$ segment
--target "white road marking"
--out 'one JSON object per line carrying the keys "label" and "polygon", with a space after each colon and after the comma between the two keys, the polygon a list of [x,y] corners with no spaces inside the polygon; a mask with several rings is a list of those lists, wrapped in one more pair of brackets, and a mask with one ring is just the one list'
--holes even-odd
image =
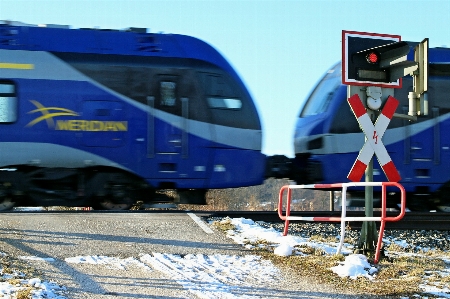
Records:
{"label": "white road marking", "polygon": [[192,219],[193,220],[203,229],[205,233],[209,234],[213,234],[214,233],[199,217],[192,213],[187,213]]}

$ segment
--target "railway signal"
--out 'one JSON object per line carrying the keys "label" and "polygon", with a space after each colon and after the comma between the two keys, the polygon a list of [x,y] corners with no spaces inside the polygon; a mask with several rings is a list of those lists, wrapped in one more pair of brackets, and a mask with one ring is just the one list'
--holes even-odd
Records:
{"label": "railway signal", "polygon": [[[349,31],[343,30],[342,35],[342,83],[348,85],[348,101],[366,137],[366,141],[358,156],[348,176],[351,181],[359,181],[365,172],[365,182],[373,182],[373,154],[375,153],[381,166],[389,181],[398,182],[401,178],[381,139],[398,105],[398,101],[393,96],[393,88],[402,88],[402,76],[410,75],[414,76],[414,89],[409,95],[410,103],[409,116],[403,117],[413,120],[419,114],[427,114],[426,89],[427,91],[428,43],[427,39],[415,48],[415,61],[408,61],[407,56],[410,51],[409,44],[401,41],[401,37],[396,35]],[[372,222],[368,221],[363,224],[360,241],[358,247],[361,251],[373,250],[376,233],[376,225]],[[365,217],[373,217],[373,188],[368,185],[365,189]],[[384,101],[386,102],[379,116],[380,110]],[[371,121],[378,116],[375,125]]]}
{"label": "railway signal", "polygon": [[372,81],[376,82],[389,83],[397,81],[400,78],[413,72],[418,66],[416,62],[412,61],[407,61],[406,58],[410,50],[409,45],[405,42],[396,42],[393,43],[368,49],[354,53],[351,53],[351,57],[348,58],[352,60],[357,80],[364,81]]}
{"label": "railway signal", "polygon": [[409,93],[408,97],[410,102],[408,115],[412,116],[421,115],[428,115],[428,98],[427,94],[428,84],[428,48],[429,50],[428,38],[426,38],[414,48],[414,61],[418,64],[418,68],[413,74],[413,91]]}
{"label": "railway signal", "polygon": [[418,67],[418,63],[414,61],[407,61],[407,55],[410,50],[408,43],[402,42],[400,36],[394,35],[371,33],[351,31],[342,31],[342,38],[343,45],[342,50],[342,61],[343,65],[342,78],[343,84],[351,85],[374,86],[393,88],[401,88],[401,77],[413,73]]}

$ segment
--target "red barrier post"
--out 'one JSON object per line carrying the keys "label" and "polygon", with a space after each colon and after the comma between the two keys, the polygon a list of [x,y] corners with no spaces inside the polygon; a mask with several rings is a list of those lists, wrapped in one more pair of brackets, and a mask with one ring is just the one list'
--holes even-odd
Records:
{"label": "red barrier post", "polygon": [[[342,246],[345,233],[345,221],[380,221],[381,223],[374,261],[375,265],[379,260],[386,221],[391,221],[392,222],[401,220],[404,217],[406,209],[406,196],[403,186],[395,182],[359,182],[355,183],[320,184],[314,185],[287,185],[282,187],[279,194],[278,213],[280,219],[285,221],[285,225],[283,235],[286,236],[288,232],[289,221],[292,220],[334,222],[341,221],[341,241],[337,253],[339,253]],[[291,189],[296,188],[296,189],[337,188],[342,187],[342,198],[343,200],[341,217],[312,217],[290,216],[291,202]],[[344,193],[348,187],[367,186],[381,186],[382,190],[382,202],[381,217],[346,217],[346,197]],[[386,186],[394,186],[400,189],[401,195],[401,211],[399,215],[395,217],[387,217],[386,212]],[[283,216],[283,200],[284,192],[287,188],[286,214]]]}

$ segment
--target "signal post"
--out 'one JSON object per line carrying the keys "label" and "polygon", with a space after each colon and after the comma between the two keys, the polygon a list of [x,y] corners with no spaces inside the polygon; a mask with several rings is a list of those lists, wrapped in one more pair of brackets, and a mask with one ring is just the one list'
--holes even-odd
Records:
{"label": "signal post", "polygon": [[[348,176],[349,181],[359,182],[365,174],[365,182],[373,182],[373,154],[377,156],[378,161],[389,181],[394,182],[400,181],[401,177],[383,144],[381,139],[392,117],[400,117],[415,120],[417,115],[426,115],[427,111],[426,93],[428,78],[428,39],[426,39],[415,48],[415,61],[407,61],[407,55],[411,49],[407,42],[402,42],[400,35],[395,35],[350,31],[343,30],[342,35],[342,83],[348,85],[347,96],[350,107],[355,115],[365,136],[365,143],[358,156]],[[399,101],[394,98],[394,89],[402,87],[402,77],[411,74],[414,78],[414,91],[409,94],[409,115],[402,115],[395,113]],[[377,238],[375,222],[364,221],[358,248],[361,252],[374,251]],[[365,186],[365,217],[373,217],[373,187]]]}

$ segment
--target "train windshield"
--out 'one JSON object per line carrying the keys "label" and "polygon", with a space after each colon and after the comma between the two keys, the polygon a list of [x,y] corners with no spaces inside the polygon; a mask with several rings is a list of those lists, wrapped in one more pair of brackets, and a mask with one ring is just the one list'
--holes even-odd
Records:
{"label": "train windshield", "polygon": [[310,96],[301,112],[300,117],[304,117],[312,115],[316,115],[325,112],[327,109],[334,93],[341,83],[341,64],[339,63],[330,69],[316,87]]}

